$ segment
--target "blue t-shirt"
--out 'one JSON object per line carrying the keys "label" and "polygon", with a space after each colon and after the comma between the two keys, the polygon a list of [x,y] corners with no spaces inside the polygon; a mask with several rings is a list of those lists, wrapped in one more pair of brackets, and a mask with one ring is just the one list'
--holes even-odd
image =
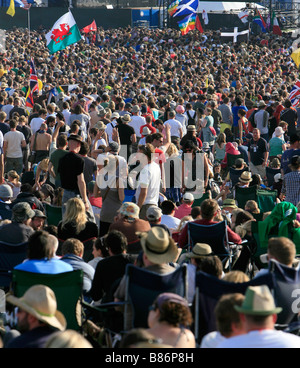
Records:
{"label": "blue t-shirt", "polygon": [[70,272],[73,271],[73,267],[60,259],[53,258],[49,260],[47,259],[39,260],[35,259],[31,260],[27,260],[20,264],[13,269],[29,272],[41,274],[58,274],[66,272]]}
{"label": "blue t-shirt", "polygon": [[297,150],[293,149],[289,149],[285,151],[284,151],[282,155],[281,162],[281,167],[284,172],[284,174],[291,172],[291,169],[289,167],[290,162],[292,157],[296,155],[300,155],[300,149]]}

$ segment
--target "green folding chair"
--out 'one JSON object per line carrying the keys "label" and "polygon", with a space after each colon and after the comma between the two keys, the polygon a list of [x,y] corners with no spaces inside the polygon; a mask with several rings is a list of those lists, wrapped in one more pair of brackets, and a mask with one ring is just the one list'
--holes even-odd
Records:
{"label": "green folding chair", "polygon": [[204,193],[202,197],[200,198],[196,198],[193,203],[192,205],[192,209],[194,207],[201,206],[202,202],[207,199],[209,199],[209,193]]}
{"label": "green folding chair", "polygon": [[44,204],[44,207],[46,212],[47,220],[47,224],[50,225],[58,226],[58,224],[62,219],[62,208],[58,206],[54,206],[49,204]]}
{"label": "green folding chair", "polygon": [[277,191],[272,191],[260,189],[258,189],[256,194],[257,196],[257,203],[259,208],[263,213],[272,211],[274,208],[276,204],[277,195]]}
{"label": "green folding chair", "polygon": [[67,322],[67,329],[79,331],[81,330],[82,322],[82,296],[83,272],[79,270],[58,274],[39,274],[17,270],[13,270],[12,283],[12,293],[17,297],[22,297],[27,290],[32,286],[39,284],[46,285],[54,291],[57,301],[57,309],[64,314]]}
{"label": "green folding chair", "polygon": [[245,209],[245,206],[248,200],[252,200],[256,201],[257,199],[257,186],[253,186],[248,188],[242,188],[238,186],[236,186],[235,189],[235,199],[237,202],[239,208],[244,209]]}

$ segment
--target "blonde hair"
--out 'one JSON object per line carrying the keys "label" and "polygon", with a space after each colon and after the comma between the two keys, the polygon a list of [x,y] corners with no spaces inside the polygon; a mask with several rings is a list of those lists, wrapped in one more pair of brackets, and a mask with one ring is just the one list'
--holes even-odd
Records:
{"label": "blonde hair", "polygon": [[175,155],[176,157],[179,153],[177,148],[174,143],[170,143],[170,144],[166,152],[166,154],[170,157],[174,156]]}
{"label": "blonde hair", "polygon": [[19,180],[20,176],[18,174],[15,170],[11,170],[6,174],[13,179],[15,179]]}
{"label": "blonde hair", "polygon": [[224,281],[236,283],[242,283],[247,282],[250,280],[249,278],[244,272],[240,271],[231,271],[227,273],[223,278]]}
{"label": "blonde hair", "polygon": [[49,160],[49,158],[46,158],[41,161],[40,162],[38,165],[41,170],[46,171],[48,170]]}
{"label": "blonde hair", "polygon": [[62,228],[64,228],[65,227],[67,223],[72,223],[75,225],[76,229],[76,234],[78,234],[85,228],[87,220],[87,217],[84,204],[82,200],[79,198],[75,197],[70,199],[69,199],[66,204],[66,211],[63,218],[62,223]]}
{"label": "blonde hair", "polygon": [[66,330],[66,331],[54,333],[51,337],[47,342],[45,346],[45,348],[62,348],[60,349],[69,348],[93,348],[91,344],[82,335],[77,332],[73,330]]}

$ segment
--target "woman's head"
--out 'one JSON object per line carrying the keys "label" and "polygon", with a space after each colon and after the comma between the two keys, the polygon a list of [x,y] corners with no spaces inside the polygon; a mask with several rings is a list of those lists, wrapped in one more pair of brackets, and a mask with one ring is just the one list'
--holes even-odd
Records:
{"label": "woman's head", "polygon": [[78,233],[84,229],[87,221],[87,217],[84,204],[82,200],[79,198],[75,197],[70,199],[69,199],[66,204],[66,209],[63,220],[63,226],[67,223],[72,223],[76,226],[77,232]]}
{"label": "woman's head", "polygon": [[[191,325],[192,321],[192,315],[187,301],[179,295],[171,293],[161,293],[155,300],[149,314],[148,322],[150,326],[153,322],[153,317],[157,317],[158,322],[165,322],[170,325],[175,327],[184,326],[186,327]],[[151,310],[156,314],[151,316]]]}

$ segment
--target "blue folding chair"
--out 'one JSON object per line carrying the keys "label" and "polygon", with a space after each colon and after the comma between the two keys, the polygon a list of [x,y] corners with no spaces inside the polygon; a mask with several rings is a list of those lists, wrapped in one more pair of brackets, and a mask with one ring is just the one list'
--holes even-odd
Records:
{"label": "blue folding chair", "polygon": [[[174,272],[162,275],[128,264],[126,267],[126,289],[125,300],[124,323],[124,328],[135,328],[139,327],[144,328],[148,327],[147,321],[149,308],[159,294],[166,292],[173,292],[187,299],[188,286],[187,275],[187,266],[183,265],[177,268],[174,268]],[[131,308],[133,317],[131,322],[127,319],[128,317],[129,308]]]}
{"label": "blue folding chair", "polygon": [[0,241],[0,287],[4,288],[4,290],[8,290],[10,286],[12,279],[12,272],[15,266],[22,263],[27,257],[27,253],[28,243],[14,244],[5,243]]}
{"label": "blue folding chair", "polygon": [[287,325],[298,320],[298,315],[300,311],[300,269],[298,266],[297,268],[289,267],[279,263],[275,260],[271,259],[269,262],[269,271],[274,277],[274,295],[275,303],[277,307],[282,307],[282,312],[278,314],[277,319],[277,325]]}
{"label": "blue folding chair", "polygon": [[216,321],[214,311],[220,297],[225,294],[238,293],[244,294],[249,286],[267,285],[272,292],[274,286],[273,275],[269,273],[265,275],[255,278],[248,282],[240,283],[234,283],[221,280],[214,276],[205,273],[201,271],[196,273],[196,290],[194,302],[194,333],[197,343],[200,343],[203,337],[210,332],[217,330]]}
{"label": "blue folding chair", "polygon": [[227,228],[227,224],[226,220],[216,224],[210,225],[205,225],[197,224],[193,222],[188,222],[188,244],[191,249],[196,243],[205,243],[211,246],[212,252],[220,258],[222,262],[224,267],[226,267],[227,260],[229,269],[231,269],[232,263],[232,259],[235,253],[234,254],[235,249],[232,243],[229,243],[228,238]]}

